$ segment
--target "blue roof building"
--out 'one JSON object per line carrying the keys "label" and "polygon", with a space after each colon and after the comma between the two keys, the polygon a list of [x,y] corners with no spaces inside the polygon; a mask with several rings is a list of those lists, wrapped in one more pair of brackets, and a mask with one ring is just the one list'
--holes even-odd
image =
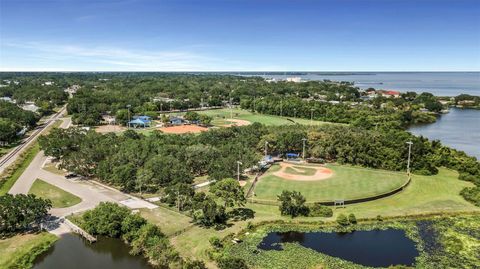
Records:
{"label": "blue roof building", "polygon": [[129,127],[136,127],[134,128],[141,127],[145,127],[150,126],[151,121],[151,117],[147,116],[135,116],[134,115],[133,120],[129,121],[128,124]]}
{"label": "blue roof building", "polygon": [[177,117],[172,117],[169,119],[170,123],[170,124],[175,125],[180,125],[185,121],[181,118]]}

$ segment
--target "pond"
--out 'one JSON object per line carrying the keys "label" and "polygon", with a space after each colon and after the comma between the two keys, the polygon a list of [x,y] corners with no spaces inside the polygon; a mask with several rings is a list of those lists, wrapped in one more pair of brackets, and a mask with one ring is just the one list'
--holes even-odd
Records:
{"label": "pond", "polygon": [[419,254],[414,242],[406,236],[404,230],[390,229],[385,230],[359,231],[348,233],[322,232],[272,232],[267,235],[258,246],[258,249],[282,251],[281,243],[297,243],[304,247],[309,248],[327,255],[350,261],[362,265],[376,267],[387,267],[391,265],[405,265],[410,266],[414,264],[416,258]]}
{"label": "pond", "polygon": [[150,269],[152,268],[142,256],[133,256],[129,254],[130,247],[124,243],[119,239],[105,238],[101,238],[95,243],[91,244],[87,242],[79,236],[75,234],[66,234],[61,237],[50,249],[38,257],[34,263],[34,269],[47,269],[58,268],[81,269],[88,268],[117,269]]}

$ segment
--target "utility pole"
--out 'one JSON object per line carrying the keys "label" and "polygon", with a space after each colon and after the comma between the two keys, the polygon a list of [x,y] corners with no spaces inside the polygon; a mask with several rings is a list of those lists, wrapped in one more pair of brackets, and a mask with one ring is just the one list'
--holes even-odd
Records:
{"label": "utility pole", "polygon": [[410,169],[411,153],[411,149],[413,142],[409,141],[405,143],[409,144],[408,145],[408,153],[407,168],[407,174],[410,175]]}
{"label": "utility pole", "polygon": [[267,153],[268,149],[268,146],[269,142],[267,141],[265,141],[264,154],[265,152],[265,160],[267,157],[267,155],[268,151]]}
{"label": "utility pole", "polygon": [[294,108],[294,118],[296,118],[296,114],[297,110],[298,109]]}
{"label": "utility pole", "polygon": [[315,109],[311,108],[311,116],[310,125],[313,125],[313,114],[314,110]]}
{"label": "utility pole", "polygon": [[254,95],[253,104],[253,111],[255,114],[256,110],[256,95]]}
{"label": "utility pole", "polygon": [[307,139],[305,138],[302,139],[303,143],[303,148],[302,157],[305,162],[305,151],[306,143]]}
{"label": "utility pole", "polygon": [[233,119],[233,103],[232,99],[233,101],[231,94],[232,96],[233,89],[230,93],[230,105],[231,119]]}
{"label": "utility pole", "polygon": [[280,101],[280,114],[281,118],[283,115],[283,103],[281,99]]}
{"label": "utility pole", "polygon": [[237,180],[240,181],[240,165],[242,165],[242,162],[238,161],[237,162]]}
{"label": "utility pole", "polygon": [[129,104],[127,105],[128,113],[127,111],[128,115],[128,119],[127,128],[130,128],[130,109],[131,105]]}

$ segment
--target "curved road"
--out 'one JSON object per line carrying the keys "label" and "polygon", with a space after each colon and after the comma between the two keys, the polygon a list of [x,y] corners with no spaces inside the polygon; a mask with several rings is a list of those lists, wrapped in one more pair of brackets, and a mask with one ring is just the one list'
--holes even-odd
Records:
{"label": "curved road", "polygon": [[[24,172],[18,179],[9,191],[10,194],[27,194],[33,183],[36,179],[41,179],[48,183],[60,188],[77,196],[83,200],[78,204],[65,208],[51,208],[50,214],[58,218],[62,218],[71,214],[88,210],[93,208],[101,202],[114,202],[122,204],[132,209],[143,208],[147,208],[152,209],[158,207],[146,201],[121,192],[112,188],[90,180],[67,180],[64,176],[47,171],[42,168],[48,160],[41,150],[35,157]],[[62,224],[49,229],[51,233],[59,234],[70,231]],[[70,118],[65,118],[60,128],[68,128],[70,124]]]}

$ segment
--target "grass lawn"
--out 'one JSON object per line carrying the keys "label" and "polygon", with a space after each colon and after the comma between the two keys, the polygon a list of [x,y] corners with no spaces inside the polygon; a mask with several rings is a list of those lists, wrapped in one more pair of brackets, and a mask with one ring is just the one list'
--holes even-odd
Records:
{"label": "grass lawn", "polygon": [[45,232],[41,232],[43,233],[33,234],[17,235],[0,241],[0,268],[30,268],[35,257],[44,251],[58,239],[55,235]]}
{"label": "grass lawn", "polygon": [[40,179],[36,179],[29,191],[30,194],[34,194],[40,197],[45,198],[51,200],[54,208],[60,208],[69,207],[77,204],[81,202],[80,198],[70,193],[63,190],[44,181]]}
{"label": "grass lawn", "polygon": [[341,213],[345,214],[354,213],[357,218],[374,218],[378,215],[389,217],[439,213],[470,212],[475,211],[480,213],[480,208],[476,207],[463,199],[459,194],[460,190],[464,187],[473,185],[472,183],[458,180],[458,172],[443,168],[439,168],[439,175],[431,176],[420,176],[414,175],[411,183],[405,190],[392,196],[374,201],[353,205],[348,205],[344,208],[334,208],[334,215],[332,218],[304,217],[298,217],[293,219],[279,214],[278,206],[273,206],[249,203],[248,202],[247,207],[255,211],[255,218],[246,221],[230,222],[231,226],[223,230],[218,231],[213,228],[209,229],[193,226],[176,236],[171,237],[171,241],[182,256],[202,259],[208,262],[208,257],[206,252],[210,246],[208,239],[214,236],[221,238],[231,233],[235,233],[245,228],[248,222],[257,223],[264,221],[282,220],[294,222],[315,221],[334,221],[337,215]]}
{"label": "grass lawn", "polygon": [[[407,176],[403,173],[340,165],[327,165],[326,167],[333,170],[333,176],[324,180],[310,181],[297,181],[284,179],[276,176],[270,171],[260,178],[255,188],[255,199],[276,201],[278,195],[284,190],[293,190],[301,192],[306,198],[307,202],[324,201],[329,201],[337,199],[351,199],[367,197],[387,192],[403,185],[407,181]],[[292,174],[303,175],[314,174],[314,168],[309,168],[297,167],[305,170],[303,174],[291,168]],[[273,172],[277,168],[274,165]],[[289,172],[288,167],[286,172]]]}
{"label": "grass lawn", "polygon": [[145,218],[151,222],[159,226],[164,233],[168,236],[170,236],[178,232],[180,232],[192,226],[191,218],[175,211],[159,206],[158,208],[152,209],[140,209],[141,216]]}
{"label": "grass lawn", "polygon": [[354,205],[350,205],[343,209],[336,210],[335,212],[353,213],[358,217],[374,217],[378,215],[385,216],[412,215],[442,212],[480,211],[480,208],[476,207],[462,198],[458,193],[465,187],[471,187],[474,183],[458,180],[458,172],[444,168],[439,168],[439,174],[432,176],[424,176],[414,175],[411,184],[403,191],[390,197]]}
{"label": "grass lawn", "polygon": [[[311,124],[316,125],[329,124],[329,123],[318,121],[312,121],[305,119],[289,117],[284,117],[262,114],[258,113],[254,113],[247,110],[237,109],[233,109],[233,118],[252,122],[258,122],[267,125],[285,125],[302,124],[309,125]],[[230,119],[231,115],[230,109],[226,108],[224,109],[216,109],[212,110],[198,111],[198,113],[208,115],[214,118],[212,124],[216,126],[223,126],[232,123],[227,119]],[[181,113],[177,114],[180,115]]]}
{"label": "grass lawn", "polygon": [[5,179],[0,179],[4,182],[0,182],[0,195],[6,194],[15,183],[16,181],[26,169],[40,150],[39,145],[36,141],[35,143],[23,152],[19,157],[16,162],[7,168],[4,173],[8,175]]}

